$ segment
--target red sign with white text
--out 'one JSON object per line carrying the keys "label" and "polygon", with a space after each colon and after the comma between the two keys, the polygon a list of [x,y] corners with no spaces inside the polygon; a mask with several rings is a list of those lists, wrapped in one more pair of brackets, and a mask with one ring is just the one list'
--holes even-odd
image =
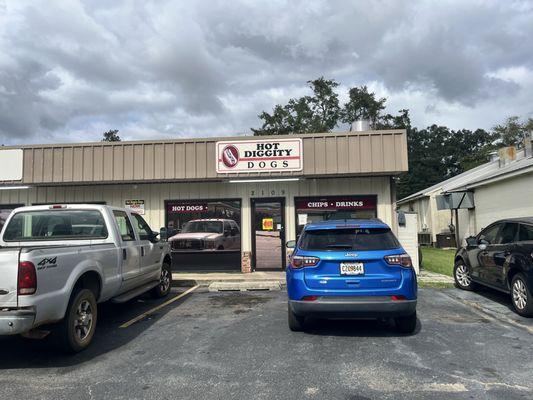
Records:
{"label": "red sign with white text", "polygon": [[296,200],[296,207],[298,211],[303,210],[353,210],[357,209],[364,210],[368,210],[375,209],[377,205],[376,198],[375,196],[348,196],[344,197],[312,197]]}
{"label": "red sign with white text", "polygon": [[182,213],[208,212],[208,205],[204,203],[188,203],[181,202],[177,203],[167,203],[167,213],[171,214]]}

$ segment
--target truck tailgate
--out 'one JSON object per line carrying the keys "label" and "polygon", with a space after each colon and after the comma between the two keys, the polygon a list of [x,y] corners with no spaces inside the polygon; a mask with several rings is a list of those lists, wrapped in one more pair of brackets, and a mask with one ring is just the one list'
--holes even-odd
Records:
{"label": "truck tailgate", "polygon": [[18,268],[20,249],[18,248],[5,248],[0,250],[0,308],[13,307],[17,307],[17,305]]}

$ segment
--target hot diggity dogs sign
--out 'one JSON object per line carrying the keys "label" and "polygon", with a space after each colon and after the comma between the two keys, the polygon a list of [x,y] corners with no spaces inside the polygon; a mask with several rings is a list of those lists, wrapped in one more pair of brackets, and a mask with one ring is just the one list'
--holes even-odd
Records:
{"label": "hot diggity dogs sign", "polygon": [[217,165],[216,172],[221,173],[264,172],[281,171],[301,171],[303,167],[303,162],[302,139],[297,138],[293,139],[261,140],[225,141],[216,143],[217,155]]}

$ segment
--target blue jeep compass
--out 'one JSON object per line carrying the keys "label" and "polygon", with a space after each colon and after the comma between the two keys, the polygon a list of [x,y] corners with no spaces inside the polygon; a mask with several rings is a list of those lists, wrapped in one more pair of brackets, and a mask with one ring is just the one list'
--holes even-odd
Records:
{"label": "blue jeep compass", "polygon": [[290,329],[294,331],[303,330],[306,316],[330,318],[372,318],[393,317],[399,332],[412,333],[416,327],[417,282],[411,260],[387,225],[378,219],[365,220],[334,220],[307,224],[297,242],[288,242],[286,247],[295,248],[286,271],[288,295],[288,320]]}

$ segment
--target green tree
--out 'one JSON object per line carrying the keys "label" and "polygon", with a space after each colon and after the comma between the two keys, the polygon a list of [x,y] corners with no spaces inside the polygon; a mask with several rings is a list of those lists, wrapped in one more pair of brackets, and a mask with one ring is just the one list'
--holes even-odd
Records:
{"label": "green tree", "polygon": [[526,121],[522,122],[518,116],[512,116],[507,118],[503,124],[496,125],[492,130],[497,137],[497,144],[500,146],[515,146],[518,148],[522,148],[524,144],[524,138],[528,136],[533,129],[533,118],[530,118]]}
{"label": "green tree", "polygon": [[276,105],[272,113],[263,112],[258,116],[263,122],[261,128],[257,129],[252,128],[254,135],[276,135],[296,133],[306,133],[329,132],[337,125],[340,111],[338,96],[334,89],[339,85],[336,81],[327,79],[322,77],[307,82],[313,93],[311,96],[306,96],[296,99],[290,99],[286,105]]}
{"label": "green tree", "polygon": [[102,141],[107,142],[117,142],[122,140],[118,134],[119,130],[110,130],[103,133],[103,137]]}
{"label": "green tree", "polygon": [[377,124],[382,112],[385,108],[386,98],[376,99],[375,93],[369,92],[367,86],[360,87],[354,87],[349,89],[349,101],[344,106],[341,113],[341,121],[350,124],[357,120],[364,119],[369,120],[374,127]]}
{"label": "green tree", "polygon": [[397,188],[398,199],[402,198],[478,166],[488,161],[489,153],[495,149],[495,134],[479,129],[473,131],[464,129],[455,131],[443,126],[433,125],[425,129],[407,128],[409,171],[400,175]]}

